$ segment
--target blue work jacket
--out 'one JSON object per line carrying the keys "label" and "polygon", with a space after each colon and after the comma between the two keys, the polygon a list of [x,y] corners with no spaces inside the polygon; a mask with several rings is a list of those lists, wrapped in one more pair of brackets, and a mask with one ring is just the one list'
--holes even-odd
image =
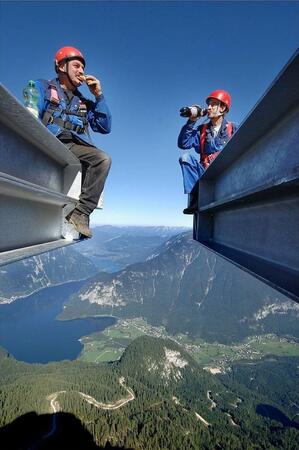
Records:
{"label": "blue work jacket", "polygon": [[[89,145],[93,145],[89,132],[88,124],[94,132],[99,132],[103,134],[111,133],[111,115],[103,95],[101,95],[93,101],[84,97],[77,88],[73,93],[73,97],[68,105],[66,101],[64,91],[60,85],[58,78],[49,81],[40,79],[34,82],[39,94],[38,104],[39,118],[42,121],[49,107],[53,107],[53,103],[50,102],[51,92],[51,85],[56,88],[59,100],[59,104],[55,105],[55,110],[52,117],[61,119],[70,123],[79,128],[83,127],[84,131],[67,130],[67,132],[74,136],[78,139]],[[55,123],[47,123],[46,126],[54,135],[58,137],[66,131],[63,127]],[[87,109],[84,117],[75,114],[82,111],[82,106]]]}
{"label": "blue work jacket", "polygon": [[[194,147],[195,153],[201,154],[201,150],[208,155],[217,152],[221,151],[226,144],[230,138],[227,131],[227,126],[228,122],[225,118],[222,123],[219,131],[216,137],[213,136],[212,131],[212,124],[213,123],[209,122],[206,132],[206,137],[204,145],[204,149],[201,149],[200,136],[203,124],[198,126],[195,121],[188,120],[186,124],[182,128],[179,135],[178,140],[178,147],[184,150],[188,150]],[[237,128],[235,124],[232,124],[232,134],[234,134]]]}

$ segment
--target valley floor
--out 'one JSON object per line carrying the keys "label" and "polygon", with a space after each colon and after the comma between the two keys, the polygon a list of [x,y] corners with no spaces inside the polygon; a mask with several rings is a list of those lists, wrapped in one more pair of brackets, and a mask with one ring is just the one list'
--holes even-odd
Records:
{"label": "valley floor", "polygon": [[81,342],[84,346],[79,359],[88,362],[95,362],[114,361],[119,359],[127,346],[138,336],[146,335],[156,337],[169,338],[182,346],[187,352],[191,354],[202,367],[212,373],[217,373],[224,372],[234,360],[254,360],[259,359],[267,355],[284,356],[299,356],[299,344],[291,339],[282,338],[272,334],[250,337],[240,343],[229,345],[225,345],[217,343],[212,344],[205,342],[199,338],[193,339],[186,335],[181,334],[174,336],[168,335],[164,327],[154,327],[141,318],[135,318],[133,319],[119,320],[115,325],[106,329],[102,332],[96,333],[82,338]]}

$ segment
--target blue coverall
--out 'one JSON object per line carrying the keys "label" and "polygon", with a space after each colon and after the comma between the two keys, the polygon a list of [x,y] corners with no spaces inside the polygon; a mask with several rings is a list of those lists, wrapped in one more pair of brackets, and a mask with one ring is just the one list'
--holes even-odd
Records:
{"label": "blue coverall", "polygon": [[[193,148],[199,155],[199,158],[190,152],[186,152],[180,157],[179,162],[182,170],[184,189],[184,194],[189,194],[205,171],[203,166],[200,161],[200,135],[203,124],[198,126],[195,121],[188,120],[181,130],[178,139],[178,147],[184,150],[189,150]],[[222,150],[230,138],[227,131],[227,121],[225,118],[222,123],[219,131],[216,137],[213,136],[212,131],[212,123],[209,122],[206,132],[205,146],[204,151],[207,154],[212,154]],[[236,130],[236,125],[232,123],[232,134],[234,134]]]}

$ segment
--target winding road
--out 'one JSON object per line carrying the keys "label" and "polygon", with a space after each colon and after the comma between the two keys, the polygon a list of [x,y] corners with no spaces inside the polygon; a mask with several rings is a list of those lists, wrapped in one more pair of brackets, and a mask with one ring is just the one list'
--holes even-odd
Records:
{"label": "winding road", "polygon": [[125,380],[123,377],[119,379],[119,383],[126,389],[129,395],[125,398],[120,399],[113,403],[111,403],[105,404],[97,401],[97,400],[90,396],[81,392],[78,392],[82,398],[88,402],[89,403],[94,405],[95,407],[106,410],[115,410],[123,406],[129,402],[135,399],[135,395],[132,389],[126,386],[125,385]]}
{"label": "winding road", "polygon": [[[119,378],[119,382],[124,389],[126,389],[129,395],[126,397],[118,400],[113,403],[104,403],[98,402],[95,398],[80,391],[76,391],[84,400],[100,409],[110,410],[114,410],[119,408],[123,406],[129,402],[135,400],[135,395],[132,389],[125,385],[125,377]],[[60,411],[60,406],[57,397],[61,394],[68,392],[66,391],[58,391],[47,396],[47,400],[49,400],[51,409],[54,414]]]}
{"label": "winding road", "polygon": [[[128,393],[127,397],[119,399],[113,403],[104,403],[98,402],[95,398],[80,391],[76,391],[85,401],[91,404],[100,409],[109,410],[115,410],[134,400],[135,396],[133,390],[125,385],[125,377],[119,378],[119,382],[124,389],[126,389]],[[56,413],[60,411],[60,406],[57,397],[62,394],[68,391],[58,391],[47,396],[47,400],[50,401],[51,412],[53,413],[52,420],[52,425],[50,431],[42,438],[45,439],[50,437],[56,432],[57,424],[57,417]]]}

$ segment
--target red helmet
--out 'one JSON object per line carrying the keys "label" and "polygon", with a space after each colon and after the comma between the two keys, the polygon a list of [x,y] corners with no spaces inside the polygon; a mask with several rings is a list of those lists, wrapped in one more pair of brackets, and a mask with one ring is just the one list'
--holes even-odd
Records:
{"label": "red helmet", "polygon": [[66,62],[75,59],[77,59],[81,61],[85,68],[85,60],[83,55],[79,50],[74,47],[69,46],[65,46],[56,52],[54,61],[55,63],[55,69],[57,73],[57,67],[59,63],[66,61]]}
{"label": "red helmet", "polygon": [[231,104],[231,99],[230,95],[227,91],[221,90],[215,90],[207,97],[206,102],[207,103],[209,102],[207,101],[211,98],[218,100],[225,104],[227,108],[227,111],[229,111]]}

